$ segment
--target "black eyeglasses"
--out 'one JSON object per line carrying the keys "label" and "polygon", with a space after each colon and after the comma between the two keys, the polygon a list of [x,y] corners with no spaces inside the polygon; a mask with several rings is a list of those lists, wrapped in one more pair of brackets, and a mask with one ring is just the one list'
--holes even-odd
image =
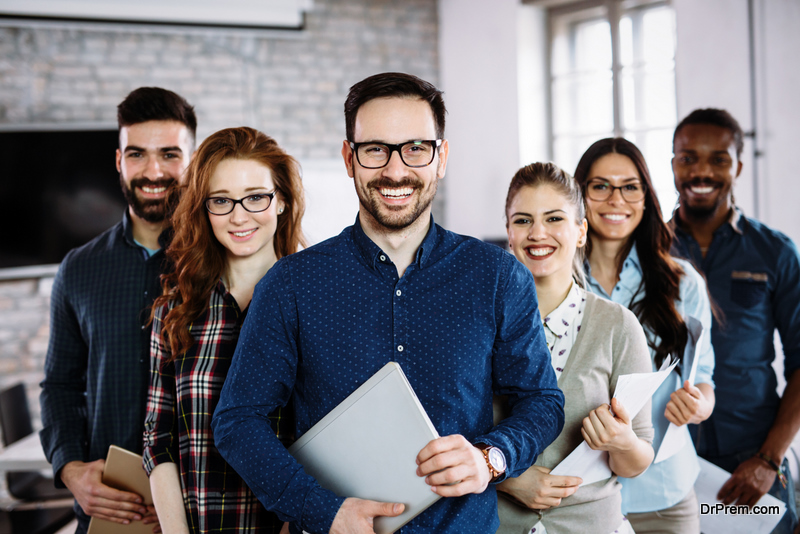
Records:
{"label": "black eyeglasses", "polygon": [[606,201],[612,197],[615,190],[620,190],[622,197],[626,202],[631,203],[640,201],[645,198],[646,188],[645,182],[633,182],[625,184],[621,186],[612,186],[608,181],[600,179],[591,179],[586,186],[586,197],[592,200],[601,202]]}
{"label": "black eyeglasses", "polygon": [[391,144],[371,142],[356,143],[350,142],[351,149],[355,152],[358,163],[364,168],[373,169],[385,167],[388,163],[393,152],[397,151],[400,155],[401,159],[406,166],[414,168],[425,167],[432,163],[437,149],[442,143],[442,139],[434,140],[417,140],[399,144]]}
{"label": "black eyeglasses", "polygon": [[225,197],[211,197],[206,200],[205,205],[208,212],[214,215],[226,215],[232,212],[237,204],[241,204],[246,211],[253,213],[262,212],[268,209],[276,193],[274,190],[273,192],[250,195],[239,199],[233,199]]}

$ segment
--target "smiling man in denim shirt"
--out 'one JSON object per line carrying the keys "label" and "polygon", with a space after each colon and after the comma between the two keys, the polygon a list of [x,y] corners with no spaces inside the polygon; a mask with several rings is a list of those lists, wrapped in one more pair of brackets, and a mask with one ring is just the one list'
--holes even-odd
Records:
{"label": "smiling man in denim shirt", "polygon": [[[692,261],[706,276],[710,293],[722,312],[721,320],[713,320],[712,338],[716,359],[715,376],[717,404],[712,416],[700,425],[696,440],[698,454],[733,474],[717,496],[725,502],[752,505],[767,491],[788,504],[787,512],[773,533],[791,533],[798,523],[792,481],[784,457],[800,425],[800,263],[796,247],[787,236],[743,215],[733,202],[733,186],[742,169],[743,132],[735,119],[725,110],[701,109],[691,113],[675,128],[673,170],[680,203],[672,222],[676,231],[675,254]],[[775,357],[773,338],[776,327],[781,336],[787,385],[782,397],[776,393],[777,380],[771,365]]]}
{"label": "smiling man in denim shirt", "polygon": [[[356,222],[336,237],[280,260],[257,285],[212,425],[218,449],[254,491],[264,506],[292,524],[292,532],[371,533],[373,517],[400,515],[403,505],[341,497],[320,487],[285,450],[261,414],[291,400],[295,407],[297,432],[300,436],[389,361],[399,362],[441,437],[431,442],[417,454],[418,474],[443,498],[402,528],[402,533],[494,533],[499,525],[494,482],[523,473],[563,427],[563,395],[556,384],[539,319],[533,277],[514,257],[501,249],[445,230],[433,222],[430,206],[447,165],[448,144],[443,135],[445,110],[440,91],[427,82],[406,74],[386,73],[369,77],[352,87],[345,106],[347,137],[341,149],[347,172],[353,180],[361,204]],[[492,393],[510,395],[512,414],[495,428],[492,423]],[[491,454],[506,461],[488,464]]]}

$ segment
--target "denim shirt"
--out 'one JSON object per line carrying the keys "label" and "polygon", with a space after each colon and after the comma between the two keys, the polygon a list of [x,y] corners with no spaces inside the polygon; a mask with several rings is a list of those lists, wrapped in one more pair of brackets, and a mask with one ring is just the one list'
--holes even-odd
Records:
{"label": "denim shirt", "polygon": [[761,447],[774,422],[780,402],[776,389],[778,380],[771,364],[775,358],[774,333],[776,327],[780,335],[784,354],[784,372],[787,379],[800,367],[800,257],[794,243],[785,235],[741,214],[737,207],[733,209],[729,222],[716,230],[705,257],[693,237],[682,229],[676,214],[673,220],[676,236],[672,253],[690,260],[705,274],[712,297],[724,314],[723,322],[713,319],[712,341],[718,358],[714,377],[717,384],[715,409],[710,418],[700,425],[697,440],[698,453],[705,458],[731,455]]}
{"label": "denim shirt", "polygon": [[[671,507],[681,501],[691,489],[699,473],[699,465],[693,444],[688,439],[686,444],[677,454],[657,464],[653,464],[641,475],[633,479],[619,478],[622,485],[622,507],[623,513],[656,511]],[[698,363],[695,384],[706,383],[713,386],[714,352],[707,333],[711,331],[711,309],[704,280],[687,261],[676,259],[685,274],[681,279],[679,288],[680,298],[675,304],[678,312],[683,316],[690,316],[700,321],[706,334],[698,351]],[[624,262],[619,281],[609,295],[592,276],[588,261],[585,263],[588,281],[588,290],[630,308],[632,304],[645,298],[642,282],[642,269],[635,245]],[[652,420],[655,432],[653,447],[657,453],[669,424],[664,414],[672,392],[683,386],[683,378],[674,370],[652,397]],[[644,326],[649,341],[656,339],[653,332]],[[651,347],[651,357],[656,356]]]}
{"label": "denim shirt", "polygon": [[[440,436],[460,434],[473,443],[482,442],[499,447],[507,457],[507,476],[517,476],[533,464],[537,455],[557,437],[563,425],[563,398],[552,369],[539,314],[532,275],[512,255],[495,246],[449,232],[432,223],[431,228],[401,279],[389,256],[367,237],[358,221],[335,238],[279,260],[256,287],[212,424],[218,450],[245,480],[265,507],[292,523],[292,531],[327,532],[344,498],[320,487],[284,449],[264,416],[291,399],[295,407],[297,436],[305,432],[389,361],[398,361]],[[496,491],[492,484],[484,493],[441,499],[402,528],[402,532],[494,532],[499,526]],[[496,427],[492,422],[492,393],[510,395],[513,414]]]}

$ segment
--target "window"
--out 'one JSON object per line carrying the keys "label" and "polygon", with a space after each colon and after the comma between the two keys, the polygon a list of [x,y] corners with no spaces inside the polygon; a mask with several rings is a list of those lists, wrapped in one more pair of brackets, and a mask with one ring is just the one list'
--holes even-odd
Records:
{"label": "window", "polygon": [[676,201],[670,164],[672,133],[677,122],[675,78],[675,34],[674,11],[664,2],[607,0],[595,2],[581,2],[579,6],[567,6],[551,9],[549,13],[551,41],[550,48],[551,152],[554,160],[571,172],[587,147],[598,139],[611,136],[623,136],[637,145],[644,154],[665,216],[669,217]]}

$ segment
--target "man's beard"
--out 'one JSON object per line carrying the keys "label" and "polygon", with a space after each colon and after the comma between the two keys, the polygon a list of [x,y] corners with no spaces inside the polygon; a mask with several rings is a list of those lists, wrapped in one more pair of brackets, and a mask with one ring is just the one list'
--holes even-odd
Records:
{"label": "man's beard", "polygon": [[[175,202],[169,202],[173,196],[170,191],[177,185],[177,181],[173,178],[167,178],[155,181],[144,178],[135,178],[130,181],[130,187],[120,173],[120,183],[124,197],[135,215],[147,222],[152,223],[160,223],[171,216],[175,206]],[[138,197],[135,192],[136,187],[147,186],[162,186],[167,188],[167,194],[164,198],[156,199],[143,199]]]}
{"label": "man's beard", "polygon": [[[415,222],[430,205],[435,197],[439,181],[435,179],[429,189],[427,196],[422,181],[416,179],[408,178],[398,182],[383,178],[379,178],[367,184],[367,193],[374,193],[365,195],[360,189],[356,188],[360,203],[369,214],[382,226],[388,230],[395,231],[405,229]],[[390,188],[399,188],[408,187],[413,188],[415,192],[420,192],[415,204],[410,205],[410,212],[402,213],[409,208],[405,206],[396,207],[388,206],[382,203],[379,190],[383,187]]]}
{"label": "man's beard", "polygon": [[[713,203],[705,205],[691,205],[687,198],[686,200],[681,199],[680,203],[685,213],[689,216],[696,220],[708,220],[713,218],[719,208],[725,200],[726,195],[720,192]],[[717,186],[717,183],[704,180],[694,180],[683,186],[686,191],[693,186]]]}

